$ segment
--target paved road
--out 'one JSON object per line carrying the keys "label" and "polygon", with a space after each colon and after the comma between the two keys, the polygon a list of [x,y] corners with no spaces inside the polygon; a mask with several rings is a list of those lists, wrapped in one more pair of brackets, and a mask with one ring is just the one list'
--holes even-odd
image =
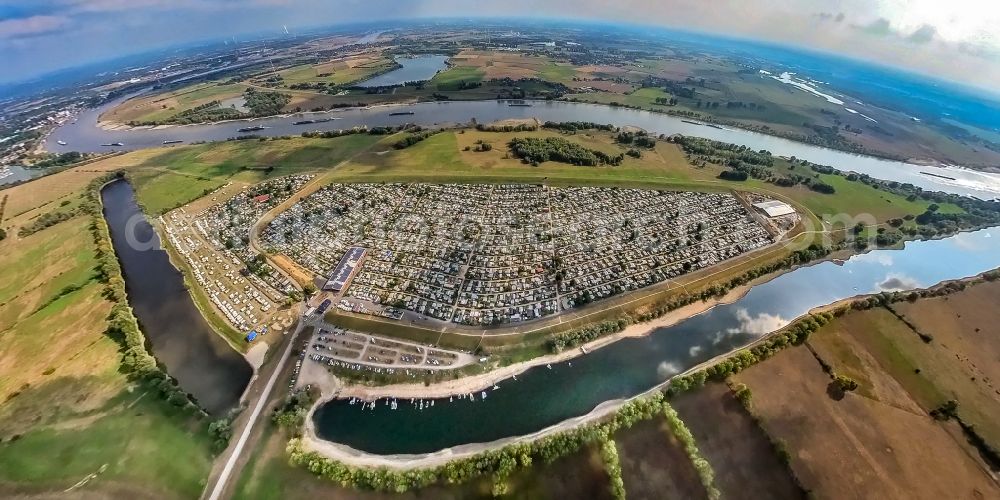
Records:
{"label": "paved road", "polygon": [[[215,500],[222,498],[231,482],[239,477],[239,471],[242,467],[241,458],[253,431],[270,398],[276,382],[284,371],[282,369],[297,344],[296,340],[301,331],[310,324],[304,317],[298,323],[295,329],[277,349],[283,349],[279,358],[265,364],[266,368],[262,367],[258,378],[253,382],[256,387],[249,391],[248,404],[251,412],[244,418],[238,418],[235,424],[234,435],[238,437],[218,458],[202,495],[202,499]],[[256,390],[265,376],[266,382],[262,390]]]}

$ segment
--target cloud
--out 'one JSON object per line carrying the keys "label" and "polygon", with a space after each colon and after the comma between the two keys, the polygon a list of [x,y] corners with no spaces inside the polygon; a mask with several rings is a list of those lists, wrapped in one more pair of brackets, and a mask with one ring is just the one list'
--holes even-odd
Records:
{"label": "cloud", "polygon": [[754,317],[750,315],[747,309],[743,308],[739,308],[736,312],[735,317],[741,324],[737,327],[727,329],[728,334],[744,333],[758,336],[770,333],[779,329],[787,325],[789,321],[777,315],[762,313]]}
{"label": "cloud", "polygon": [[0,21],[0,39],[10,39],[37,36],[57,31],[65,27],[70,21],[66,18],[61,16],[47,15],[36,15],[28,17],[16,19],[9,19]]}
{"label": "cloud", "polygon": [[831,21],[837,23],[843,22],[845,18],[845,14],[842,12],[835,14],[827,12],[822,12],[815,15],[822,21]]}
{"label": "cloud", "polygon": [[937,37],[938,33],[937,28],[930,24],[922,24],[910,33],[906,33],[900,29],[893,27],[892,23],[883,16],[871,22],[863,25],[852,24],[851,27],[856,30],[865,34],[878,37],[894,38],[917,44],[924,44],[932,41]]}
{"label": "cloud", "polygon": [[852,25],[853,28],[869,35],[878,36],[887,36],[895,34],[895,32],[892,28],[891,24],[888,19],[881,17],[865,25]]}
{"label": "cloud", "polygon": [[937,36],[937,29],[929,24],[924,24],[908,36],[907,40],[912,42],[921,44],[930,42]]}
{"label": "cloud", "polygon": [[657,366],[657,373],[659,377],[665,379],[682,372],[681,366],[676,363],[664,361]]}

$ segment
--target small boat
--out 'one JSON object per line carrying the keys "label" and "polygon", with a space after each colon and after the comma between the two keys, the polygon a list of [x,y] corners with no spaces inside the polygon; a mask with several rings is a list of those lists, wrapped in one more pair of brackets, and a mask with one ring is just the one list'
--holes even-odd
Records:
{"label": "small boat", "polygon": [[415,113],[411,111],[401,111],[399,112],[392,112],[388,115],[391,116],[405,116],[414,115]]}
{"label": "small boat", "polygon": [[67,142],[60,140],[56,142],[58,143],[56,144],[63,146],[67,145]]}
{"label": "small boat", "polygon": [[246,127],[237,129],[237,132],[249,132],[260,131],[266,129],[267,127],[259,125],[256,126],[248,127]]}
{"label": "small boat", "polygon": [[498,390],[499,388],[499,386],[495,384],[493,386],[493,390]]}
{"label": "small boat", "polygon": [[164,145],[175,144],[185,142],[182,140],[165,140],[161,143]]}
{"label": "small boat", "polygon": [[529,103],[509,103],[508,106],[511,107],[532,107],[533,105]]}
{"label": "small boat", "polygon": [[124,144],[120,142],[117,142],[113,143],[109,143],[101,144],[102,147],[119,147],[124,146]]}
{"label": "small boat", "polygon": [[547,364],[546,367],[551,370],[552,369],[552,365],[551,364]]}
{"label": "small boat", "polygon": [[302,121],[297,121],[292,123],[292,125],[303,125],[312,124],[316,123],[316,120],[300,120]]}
{"label": "small boat", "polygon": [[449,399],[449,403],[453,402],[453,397],[450,397]]}
{"label": "small boat", "polygon": [[487,394],[484,390],[481,394],[481,398],[485,400],[487,398]]}

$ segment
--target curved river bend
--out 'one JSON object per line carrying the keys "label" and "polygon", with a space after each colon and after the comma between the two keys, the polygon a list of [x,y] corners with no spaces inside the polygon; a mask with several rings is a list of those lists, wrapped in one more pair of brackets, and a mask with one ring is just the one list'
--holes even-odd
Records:
{"label": "curved river bend", "polygon": [[660,328],[643,338],[626,338],[574,360],[546,367],[531,368],[515,380],[500,381],[498,390],[489,390],[485,401],[477,391],[474,399],[436,400],[434,406],[419,409],[403,400],[393,412],[383,399],[373,408],[334,399],[320,406],[313,415],[318,436],[372,454],[421,454],[469,443],[483,443],[531,433],[589,412],[603,402],[638,395],[688,368],[749,343],[817,307],[862,294],[927,287],[946,280],[971,276],[1000,266],[1000,227],[955,235],[941,240],[910,242],[901,250],[878,250],[854,257],[842,265],[828,262],[800,268],[751,289],[743,298],[729,305],[722,305],[670,327]]}
{"label": "curved river bend", "polygon": [[110,230],[113,247],[121,265],[129,301],[157,360],[185,391],[193,395],[203,409],[214,415],[221,415],[237,405],[252,375],[252,369],[248,362],[211,329],[193,302],[184,284],[183,276],[172,264],[157,235],[137,205],[131,185],[124,181],[114,181],[101,191],[105,218]]}
{"label": "curved river bend", "polygon": [[[372,127],[414,123],[424,125],[466,123],[473,119],[482,122],[511,118],[538,118],[543,121],[587,121],[623,126],[637,126],[657,134],[684,134],[749,146],[756,150],[765,149],[777,155],[793,156],[842,170],[867,174],[875,178],[912,184],[928,190],[948,192],[988,199],[1000,196],[1000,176],[958,167],[928,167],[847,153],[738,129],[718,128],[685,122],[678,118],[659,113],[581,103],[546,101],[534,101],[531,107],[513,107],[502,101],[427,102],[405,106],[382,106],[224,123],[124,130],[106,130],[96,126],[99,114],[126,100],[122,98],[83,113],[77,119],[58,128],[46,139],[46,148],[53,152],[76,151],[89,152],[116,149],[129,150],[162,146],[163,141],[219,141],[242,134],[236,130],[251,124],[269,127],[255,134],[263,136],[298,135],[304,131],[344,129],[365,125]],[[292,124],[304,118],[335,118],[330,122],[298,126]],[[100,145],[122,142],[124,147],[112,148]],[[392,116],[401,109],[414,114]],[[65,147],[56,141],[66,142]]]}

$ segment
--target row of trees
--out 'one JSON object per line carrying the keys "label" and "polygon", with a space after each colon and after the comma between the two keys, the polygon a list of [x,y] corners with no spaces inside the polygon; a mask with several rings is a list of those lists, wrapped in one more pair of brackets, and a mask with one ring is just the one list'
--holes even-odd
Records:
{"label": "row of trees", "polygon": [[703,456],[698,448],[693,435],[684,423],[677,412],[670,405],[664,403],[664,414],[669,427],[674,435],[683,446],[686,454],[691,461],[710,500],[718,500],[722,495],[714,483],[714,471],[708,460]]}
{"label": "row of trees", "polygon": [[430,130],[421,132],[414,133],[396,142],[393,146],[396,149],[404,149],[420,142],[442,131],[438,130]]}
{"label": "row of trees", "polygon": [[622,476],[622,472],[621,465],[615,441],[608,436],[601,442],[600,454],[605,470],[609,477],[609,488],[613,498],[620,500],[626,499],[626,493]]}
{"label": "row of trees", "polygon": [[303,449],[301,439],[291,439],[286,449],[292,465],[302,466],[318,476],[329,479],[345,487],[400,493],[429,486],[436,483],[461,484],[478,477],[493,475],[494,482],[493,493],[500,495],[507,491],[505,480],[516,470],[529,467],[539,459],[547,464],[577,451],[583,447],[604,442],[611,435],[620,430],[628,428],[640,421],[649,419],[662,413],[664,402],[663,395],[657,392],[650,396],[636,399],[624,405],[605,420],[549,435],[535,441],[514,443],[499,449],[489,450],[469,457],[456,459],[438,467],[404,470],[396,470],[383,467],[375,468],[355,467]]}
{"label": "row of trees", "polygon": [[[518,469],[529,467],[538,460],[549,463],[589,445],[599,444],[602,458],[612,480],[612,493],[619,498],[624,494],[624,485],[613,478],[620,475],[620,467],[612,455],[613,442],[610,436],[639,422],[661,415],[665,417],[673,433],[684,446],[710,498],[717,499],[720,495],[714,483],[714,472],[710,464],[701,454],[690,431],[667,402],[667,398],[703,385],[707,380],[722,380],[768,358],[782,349],[803,343],[814,332],[834,318],[852,309],[863,309],[901,300],[916,300],[912,297],[943,295],[964,289],[965,282],[953,282],[927,290],[909,293],[885,293],[856,301],[850,307],[840,307],[831,312],[807,316],[793,323],[750,348],[741,350],[701,370],[674,377],[666,389],[630,401],[601,421],[549,435],[532,442],[520,442],[465,458],[458,459],[434,468],[405,470],[355,467],[304,450],[299,439],[291,440],[287,448],[291,464],[305,467],[316,475],[336,481],[342,486],[400,493],[438,483],[461,484],[477,477],[493,474],[493,494],[498,496],[507,493],[506,479]],[[735,396],[749,409],[751,397],[750,389],[740,383],[733,388]],[[935,413],[942,418],[954,418],[956,404]],[[1000,270],[984,273],[982,282],[1000,280]],[[791,458],[780,443],[773,443],[785,463]],[[809,259],[810,255],[800,255],[799,259]]]}
{"label": "row of trees", "polygon": [[37,218],[30,224],[21,227],[18,231],[18,236],[25,237],[64,221],[68,220],[79,214],[79,209],[70,209],[72,210],[59,211],[57,210],[45,213]]}
{"label": "row of trees", "polygon": [[619,130],[614,125],[608,124],[601,124],[593,122],[579,121],[560,122],[546,121],[542,126],[543,128],[557,130],[565,132],[576,132],[580,130],[600,130],[613,132]]}

